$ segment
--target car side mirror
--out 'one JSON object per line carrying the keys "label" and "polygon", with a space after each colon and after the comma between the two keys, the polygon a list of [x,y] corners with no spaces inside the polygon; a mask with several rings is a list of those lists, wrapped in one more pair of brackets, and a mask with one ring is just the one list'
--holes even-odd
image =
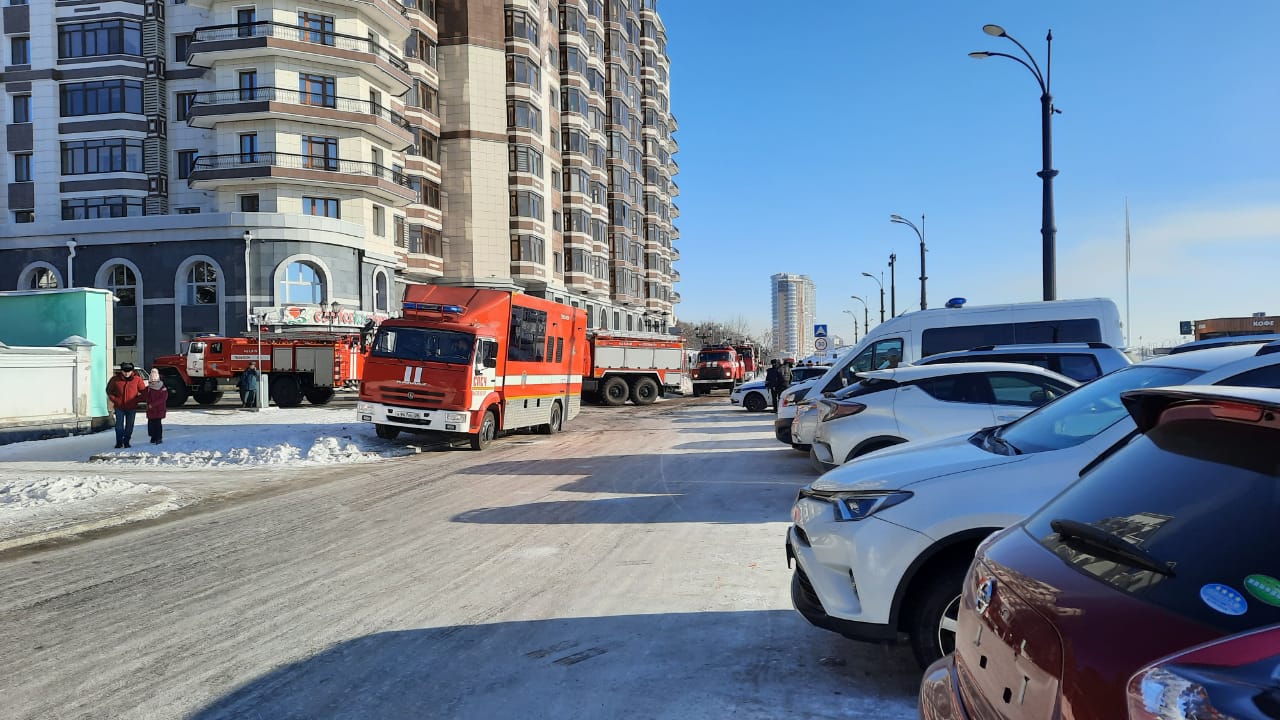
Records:
{"label": "car side mirror", "polygon": [[483,360],[483,365],[485,368],[496,369],[496,358],[490,357]]}

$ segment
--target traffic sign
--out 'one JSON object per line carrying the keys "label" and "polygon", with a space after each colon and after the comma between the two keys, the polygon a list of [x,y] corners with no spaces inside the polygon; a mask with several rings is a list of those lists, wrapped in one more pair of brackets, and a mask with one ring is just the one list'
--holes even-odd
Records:
{"label": "traffic sign", "polygon": [[820,336],[815,338],[814,343],[815,350],[821,352],[826,350],[828,345],[826,337]]}
{"label": "traffic sign", "polygon": [[814,337],[826,337],[828,333],[827,332],[827,324],[814,324]]}

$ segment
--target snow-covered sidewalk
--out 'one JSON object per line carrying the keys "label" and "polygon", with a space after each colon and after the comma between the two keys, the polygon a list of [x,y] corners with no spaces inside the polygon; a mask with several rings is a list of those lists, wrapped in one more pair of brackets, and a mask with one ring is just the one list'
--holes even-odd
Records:
{"label": "snow-covered sidewalk", "polygon": [[377,439],[370,424],[356,421],[351,407],[270,408],[257,412],[215,407],[172,410],[164,423],[164,441],[156,446],[148,441],[145,418],[139,414],[129,449],[114,449],[115,431],[0,446],[0,550],[56,535],[78,532],[157,516],[213,495],[228,494],[279,478],[297,476],[283,469],[372,462],[413,452],[403,440],[393,442]]}

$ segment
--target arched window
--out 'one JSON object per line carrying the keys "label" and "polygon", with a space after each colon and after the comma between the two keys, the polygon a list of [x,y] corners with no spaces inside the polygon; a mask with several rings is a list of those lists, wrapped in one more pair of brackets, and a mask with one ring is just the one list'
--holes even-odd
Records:
{"label": "arched window", "polygon": [[384,272],[376,272],[374,278],[375,285],[374,294],[374,308],[378,311],[387,311],[389,308],[389,295],[387,274]]}
{"label": "arched window", "polygon": [[37,268],[32,275],[30,285],[30,289],[53,289],[58,288],[59,284],[56,274],[51,270],[47,268]]}
{"label": "arched window", "polygon": [[279,280],[278,299],[283,304],[322,304],[325,296],[322,277],[315,267],[308,263],[300,261],[294,261],[287,266],[284,277]]}
{"label": "arched window", "polygon": [[137,287],[137,279],[132,269],[124,265],[114,265],[107,271],[105,287],[114,293],[118,300],[118,305],[122,307],[134,307],[137,303],[136,295]]}
{"label": "arched window", "polygon": [[217,304],[218,300],[217,282],[218,278],[218,269],[210,263],[205,261],[197,261],[191,265],[186,278],[186,284],[185,305],[208,305]]}

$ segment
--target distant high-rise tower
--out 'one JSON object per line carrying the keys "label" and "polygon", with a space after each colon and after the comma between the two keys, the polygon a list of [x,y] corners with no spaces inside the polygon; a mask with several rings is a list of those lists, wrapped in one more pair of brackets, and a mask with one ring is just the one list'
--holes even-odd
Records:
{"label": "distant high-rise tower", "polygon": [[816,292],[814,283],[808,276],[782,273],[771,276],[773,334],[776,349],[784,355],[798,359],[813,353],[813,338],[812,334],[816,305]]}

